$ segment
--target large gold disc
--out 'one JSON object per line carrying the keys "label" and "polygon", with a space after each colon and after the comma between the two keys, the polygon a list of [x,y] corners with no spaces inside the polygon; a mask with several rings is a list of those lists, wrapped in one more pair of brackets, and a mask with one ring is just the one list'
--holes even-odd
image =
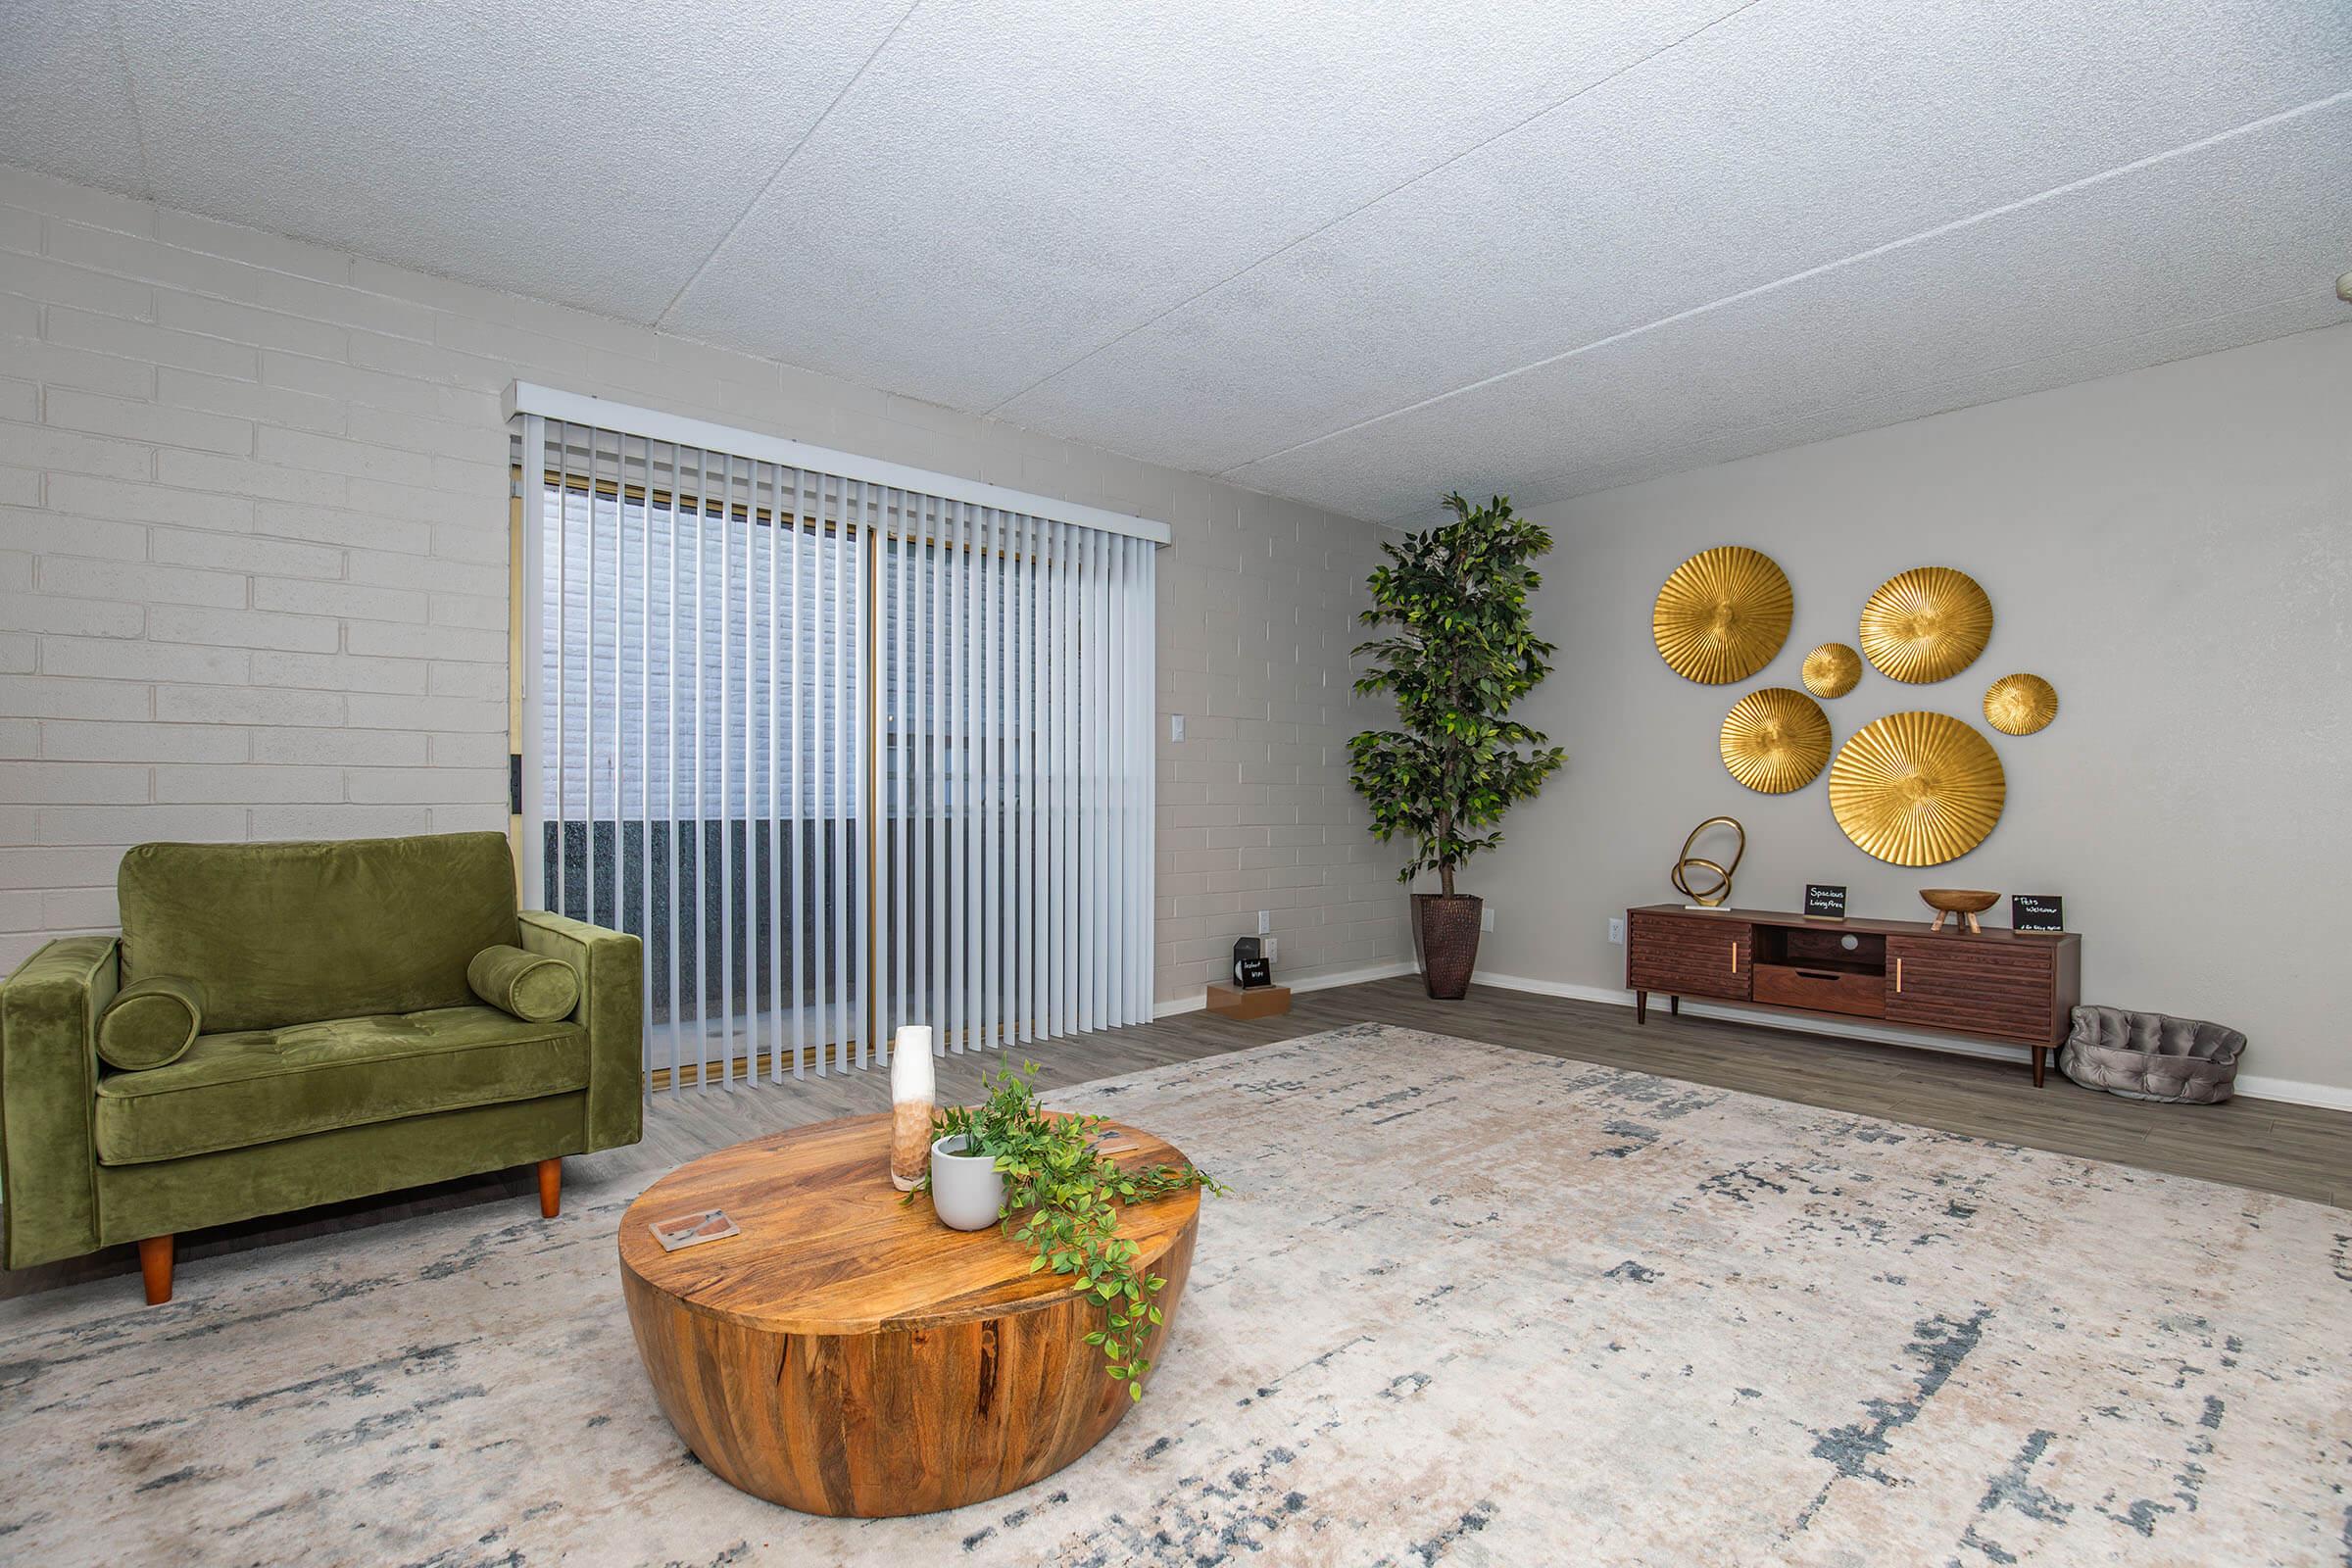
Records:
{"label": "large gold disc", "polygon": [[1801,668],[1802,679],[1806,689],[1816,697],[1834,699],[1847,694],[1859,683],[1863,662],[1856,650],[1845,644],[1833,642],[1820,645],[1806,657]]}
{"label": "large gold disc", "polygon": [[1792,619],[1793,598],[1786,573],[1768,557],[1746,547],[1727,546],[1703,551],[1681,564],[1662,585],[1653,610],[1653,636],[1660,654],[1677,673],[1699,683],[1723,684],[1747,678],[1770,662],[1785,641]]}
{"label": "large gold disc", "polygon": [[1949,567],[1920,567],[1888,579],[1871,595],[1860,616],[1859,639],[1862,651],[1874,666],[1892,679],[1908,683],[1933,683],[1960,672],[1982,653],[1989,638],[1993,617],[1988,596],[1969,575]]}
{"label": "large gold disc", "polygon": [[1788,793],[1805,786],[1821,771],[1831,753],[1831,727],[1819,705],[1803,693],[1785,688],[1769,688],[1748,693],[1733,706],[1721,729],[1720,747],[1725,766],[1739,782],[1760,793]]}
{"label": "large gold disc", "polygon": [[2047,726],[2057,715],[2059,701],[2055,689],[2045,678],[2030,673],[2014,673],[1995,681],[1985,695],[1984,709],[1987,722],[2004,734],[2030,735]]}
{"label": "large gold disc", "polygon": [[1985,840],[1999,818],[2005,799],[2005,775],[1991,744],[1966,722],[1938,712],[1906,710],[1863,725],[1839,750],[1830,769],[1829,790],[1834,816],[1851,841],[1867,853],[1890,863],[1913,866],[1935,865],[1955,859]]}

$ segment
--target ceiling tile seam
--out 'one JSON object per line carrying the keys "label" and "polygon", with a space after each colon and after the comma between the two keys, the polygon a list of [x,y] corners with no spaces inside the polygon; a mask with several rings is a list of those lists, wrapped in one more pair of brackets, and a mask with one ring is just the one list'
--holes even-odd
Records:
{"label": "ceiling tile seam", "polygon": [[1248,460],[1218,471],[1214,477],[1227,478],[1255,464],[1269,462],[1555,364],[1837,270],[2091,188],[2120,177],[2352,101],[2350,88],[2095,173],[1856,252],[1486,376]]}
{"label": "ceiling tile seam", "polygon": [[[2210,324],[2290,304],[2302,295],[2280,295],[2218,313],[2172,321],[2141,331],[2104,338],[2054,354],[2033,356],[1980,368],[1967,374],[1897,387],[1892,396],[1936,395],[1939,389],[1957,387],[1979,377],[1995,376]],[[1717,432],[1703,438],[1645,449],[1614,462],[1610,466],[1621,469],[1699,448],[1716,441],[1769,434],[1813,417],[1836,414],[1841,405],[1831,402],[1794,414]],[[1902,425],[2014,397],[2063,389],[2074,382],[2061,382],[2028,391],[1998,394],[1816,437],[1737,458],[1726,458],[1694,466],[1706,467]],[[1541,494],[1527,506],[1545,506],[1646,481],[1645,479],[1617,480],[1589,489]],[[2095,380],[2144,369],[2209,351],[2187,350],[2176,355],[2088,378]],[[1393,526],[1424,515],[1427,509],[1417,507],[1380,520],[1380,526]],[[2291,327],[2255,342],[2328,327]],[[1668,468],[1648,477],[1665,477],[1690,469]]]}
{"label": "ceiling tile seam", "polygon": [[1764,2],[1760,0],[1745,1],[1642,56],[1613,70],[1468,146],[1462,148],[1304,233],[1299,234],[1237,270],[1101,343],[998,401],[984,413],[993,417],[1007,405],[1069,372],[1180,311],[1236,282],[1341,224],[1584,97]]}
{"label": "ceiling tile seam", "polygon": [[119,0],[108,5],[108,16],[114,50],[134,133],[134,145],[138,155],[140,183],[138,194],[142,200],[155,200],[155,187],[145,139],[143,118],[139,108],[135,79],[130,68],[121,21]]}
{"label": "ceiling tile seam", "polygon": [[662,325],[749,218],[758,209],[795,160],[887,48],[923,1],[911,0],[906,9],[846,81],[729,225],[664,308],[647,324],[659,331]]}

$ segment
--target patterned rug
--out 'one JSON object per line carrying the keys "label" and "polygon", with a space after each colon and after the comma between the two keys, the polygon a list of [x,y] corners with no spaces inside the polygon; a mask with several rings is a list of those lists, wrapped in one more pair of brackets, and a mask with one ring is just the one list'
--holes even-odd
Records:
{"label": "patterned rug", "polygon": [[2352,1564],[2352,1212],[1411,1031],[1367,1025],[1061,1091],[1054,1103],[1109,1112],[1166,1135],[1237,1189],[1204,1208],[1197,1260],[1172,1342],[1144,1404],[1085,1459],[1029,1491],[947,1515],[865,1523],[806,1518],[742,1495],[703,1471],[662,1421],[638,1366],[614,1273],[613,1227],[642,1179],[600,1187],[589,1161],[554,1224],[499,1204],[254,1251],[186,1270],[180,1299],[149,1311],[121,1279],[0,1305],[0,1559],[64,1563],[662,1563],[1203,1565],[1867,1564]]}

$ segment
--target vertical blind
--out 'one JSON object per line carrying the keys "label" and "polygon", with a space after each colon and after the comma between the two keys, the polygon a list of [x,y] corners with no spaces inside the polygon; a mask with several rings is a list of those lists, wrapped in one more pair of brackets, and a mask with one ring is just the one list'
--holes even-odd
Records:
{"label": "vertical blind", "polygon": [[882,1060],[899,1025],[931,1023],[938,1052],[995,1049],[1151,1016],[1153,544],[1146,538],[809,466],[526,412],[516,417],[516,474],[539,514],[525,534],[526,621],[538,638],[524,709],[523,874],[550,908],[644,939],[648,1066],[673,1089],[843,1071]]}

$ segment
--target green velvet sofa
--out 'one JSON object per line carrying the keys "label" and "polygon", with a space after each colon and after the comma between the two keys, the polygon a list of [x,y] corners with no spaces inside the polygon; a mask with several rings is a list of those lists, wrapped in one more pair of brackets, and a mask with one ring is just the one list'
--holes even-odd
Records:
{"label": "green velvet sofa", "polygon": [[[513,863],[504,835],[475,833],[344,842],[137,846],[119,868],[121,934],[52,940],[0,985],[0,1200],[7,1266],[20,1267],[138,1242],[149,1301],[169,1299],[175,1233],[536,1162],[543,1214],[557,1213],[562,1156],[635,1143],[642,1134],[642,978],[640,939],[542,911],[518,911]],[[543,983],[538,1023],[485,1003],[473,987],[502,979],[495,955]],[[157,1064],[120,1068],[127,1040]],[[129,988],[140,1007],[108,1008]]]}

